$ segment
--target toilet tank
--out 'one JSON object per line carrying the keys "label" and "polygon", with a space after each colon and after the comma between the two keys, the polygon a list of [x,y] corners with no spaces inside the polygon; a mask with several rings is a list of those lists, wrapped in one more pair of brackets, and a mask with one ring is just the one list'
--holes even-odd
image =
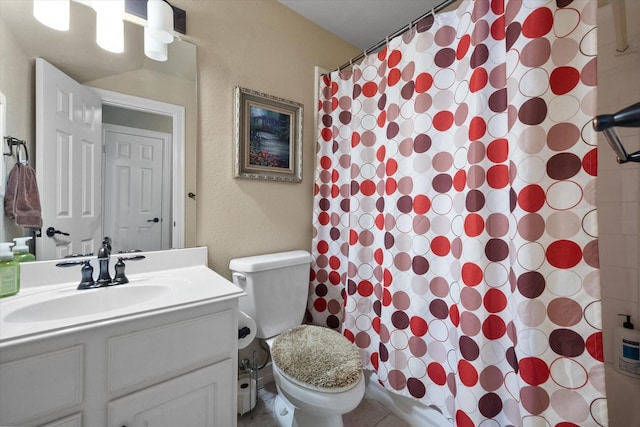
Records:
{"label": "toilet tank", "polygon": [[232,259],[229,264],[233,277],[233,282],[244,290],[248,294],[239,299],[240,310],[244,312],[255,320],[257,325],[256,337],[265,339],[273,337],[301,323],[307,306],[311,257],[308,252],[301,250],[291,251]]}

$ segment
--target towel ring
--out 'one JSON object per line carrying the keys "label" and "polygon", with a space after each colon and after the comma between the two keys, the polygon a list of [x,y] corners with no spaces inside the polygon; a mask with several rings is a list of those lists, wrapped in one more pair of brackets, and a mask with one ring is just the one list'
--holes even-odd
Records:
{"label": "towel ring", "polygon": [[[28,150],[26,145],[26,141],[10,136],[6,136],[5,139],[9,148],[9,153],[2,153],[6,156],[13,156],[14,152],[13,147],[16,146],[15,154],[17,162],[23,165],[29,165],[29,159]],[[24,160],[21,156],[24,151]]]}

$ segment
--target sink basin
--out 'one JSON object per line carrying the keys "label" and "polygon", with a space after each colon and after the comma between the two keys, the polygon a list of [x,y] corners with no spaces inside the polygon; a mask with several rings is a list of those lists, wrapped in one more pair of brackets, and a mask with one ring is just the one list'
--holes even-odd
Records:
{"label": "sink basin", "polygon": [[201,307],[216,302],[223,302],[244,295],[243,290],[207,267],[207,247],[145,252],[145,262],[132,263],[128,272],[129,283],[97,289],[77,290],[80,275],[78,269],[60,269],[56,265],[60,260],[35,261],[21,265],[21,290],[17,295],[0,299],[0,354],[4,354],[3,349],[22,344],[79,333],[84,333],[117,324],[121,325],[134,320],[178,313],[182,310]]}
{"label": "sink basin", "polygon": [[85,290],[78,290],[68,291],[61,296],[54,296],[50,299],[33,303],[20,308],[8,314],[3,320],[9,322],[39,322],[63,319],[111,311],[138,304],[144,303],[171,292],[171,287],[167,285],[158,285],[150,284],[140,285],[126,284],[116,286]]}

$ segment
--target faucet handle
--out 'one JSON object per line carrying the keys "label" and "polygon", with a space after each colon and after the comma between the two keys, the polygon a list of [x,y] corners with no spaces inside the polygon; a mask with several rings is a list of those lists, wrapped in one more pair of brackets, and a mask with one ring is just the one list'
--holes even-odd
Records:
{"label": "faucet handle", "polygon": [[118,257],[118,260],[114,267],[115,271],[115,275],[112,282],[114,286],[115,285],[124,284],[129,282],[129,281],[125,274],[125,268],[126,266],[124,262],[125,260],[130,261],[136,261],[141,260],[147,258],[143,255],[138,255],[136,256],[122,257]]}
{"label": "faucet handle", "polygon": [[77,288],[79,290],[96,288],[100,286],[94,281],[93,276],[93,268],[89,260],[84,260],[82,261],[69,261],[61,262],[56,264],[57,267],[69,267],[78,265],[82,265],[81,272],[82,275],[81,280]]}
{"label": "faucet handle", "polygon": [[65,259],[70,258],[75,258],[92,256],[95,254],[93,253],[82,254],[74,253],[72,254],[71,254],[64,256]]}
{"label": "faucet handle", "polygon": [[119,257],[119,260],[128,261],[136,261],[141,260],[146,258],[146,256],[142,255],[137,255],[135,256],[131,256]]}

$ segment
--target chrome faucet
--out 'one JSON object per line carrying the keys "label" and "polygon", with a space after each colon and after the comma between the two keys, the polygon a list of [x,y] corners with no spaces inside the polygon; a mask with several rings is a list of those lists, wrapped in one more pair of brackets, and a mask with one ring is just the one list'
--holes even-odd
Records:
{"label": "chrome faucet", "polygon": [[102,242],[102,245],[98,251],[97,257],[99,264],[99,274],[98,278],[96,282],[98,286],[107,286],[112,284],[112,280],[109,271],[109,261],[111,253],[111,237],[105,237]]}

